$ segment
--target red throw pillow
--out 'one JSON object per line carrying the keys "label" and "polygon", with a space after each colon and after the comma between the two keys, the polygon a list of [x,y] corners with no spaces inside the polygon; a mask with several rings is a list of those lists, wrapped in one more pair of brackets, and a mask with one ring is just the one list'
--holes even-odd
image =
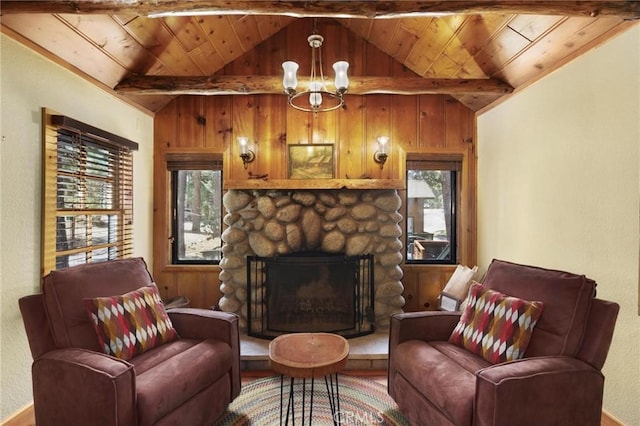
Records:
{"label": "red throw pillow", "polygon": [[126,360],[130,359],[146,351],[179,338],[164,308],[156,286],[150,285],[120,296],[102,297],[85,300],[86,309],[97,333],[99,344],[105,353]]}
{"label": "red throw pillow", "polygon": [[463,347],[490,362],[497,363],[519,359],[523,357],[529,343],[531,335],[543,309],[543,303],[536,301],[528,301],[514,297],[489,289],[474,281],[470,287],[468,303],[458,323],[450,337],[449,342]]}

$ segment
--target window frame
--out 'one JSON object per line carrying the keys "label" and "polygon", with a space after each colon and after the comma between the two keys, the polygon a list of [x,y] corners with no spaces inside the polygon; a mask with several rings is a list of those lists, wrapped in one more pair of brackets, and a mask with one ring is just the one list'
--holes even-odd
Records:
{"label": "window frame", "polygon": [[[65,116],[43,108],[43,150],[42,231],[42,263],[41,267],[43,275],[53,270],[71,266],[69,263],[58,264],[59,257],[85,253],[84,264],[100,261],[131,257],[133,250],[133,151],[138,149],[138,144],[129,140]],[[80,187],[91,181],[95,182],[112,183],[111,205],[107,208],[88,203],[90,192],[73,191],[68,188],[77,189],[74,185],[65,185],[65,182],[79,182]],[[66,218],[86,216],[85,223],[86,229],[84,244],[62,244],[58,239],[66,229]],[[116,224],[112,232],[111,225],[107,226],[108,242],[100,242],[92,233],[92,222],[88,218],[97,216],[109,216],[109,220],[114,219]],[[95,260],[94,255],[96,251],[107,249],[107,259]],[[101,151],[107,154],[94,156],[92,161],[86,153]],[[75,157],[69,154],[74,152],[70,148],[76,147],[78,153]],[[69,207],[69,201],[62,198],[72,199],[73,206]],[[61,151],[62,147],[67,147],[67,154]],[[63,232],[59,227],[62,223],[65,227]],[[69,166],[69,160],[77,161]]]}
{"label": "window frame", "polygon": [[190,171],[203,170],[220,171],[220,216],[221,220],[220,233],[219,237],[222,237],[224,211],[222,200],[224,184],[224,177],[222,159],[222,155],[215,153],[168,153],[166,157],[166,164],[169,175],[169,185],[170,189],[169,196],[170,211],[168,219],[170,232],[168,252],[169,257],[168,264],[174,266],[204,265],[209,266],[218,266],[222,259],[182,260],[178,259],[179,253],[179,248],[177,238],[178,232],[177,201],[178,187],[177,189],[178,181],[177,176],[179,171]]}
{"label": "window frame", "polygon": [[[463,159],[458,156],[449,157],[451,156],[441,157],[436,156],[427,158],[407,158],[405,172],[405,180],[407,187],[405,202],[406,206],[404,224],[405,229],[404,242],[405,247],[404,256],[406,265],[454,265],[459,263],[461,252],[459,233],[461,227],[462,216],[460,214],[460,207],[462,203],[463,193],[462,183],[463,177]],[[409,170],[448,170],[452,172],[451,176],[452,178],[451,182],[452,192],[456,194],[451,199],[451,204],[449,212],[451,216],[451,227],[449,239],[450,255],[448,259],[409,259],[407,253],[409,246],[409,233],[408,190]]]}

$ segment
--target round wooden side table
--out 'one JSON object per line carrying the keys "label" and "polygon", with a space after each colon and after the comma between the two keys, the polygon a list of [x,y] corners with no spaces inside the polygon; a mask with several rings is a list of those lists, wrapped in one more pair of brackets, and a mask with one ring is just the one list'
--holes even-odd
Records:
{"label": "round wooden side table", "polygon": [[[269,359],[272,370],[281,375],[280,411],[281,425],[285,416],[285,424],[288,424],[290,414],[295,425],[294,394],[294,379],[302,379],[302,426],[305,421],[306,395],[306,380],[311,378],[311,385],[309,407],[309,426],[311,422],[313,411],[314,380],[323,376],[326,386],[334,425],[339,425],[340,408],[338,378],[338,373],[346,367],[349,351],[349,344],[344,337],[329,333],[295,333],[278,336],[269,343]],[[286,415],[283,417],[284,397],[284,376],[290,377],[289,392]]]}

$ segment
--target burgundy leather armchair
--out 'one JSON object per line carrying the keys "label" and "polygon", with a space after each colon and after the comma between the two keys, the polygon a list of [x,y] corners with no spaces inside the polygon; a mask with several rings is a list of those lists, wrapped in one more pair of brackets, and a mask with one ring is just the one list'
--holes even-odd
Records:
{"label": "burgundy leather armchair", "polygon": [[447,342],[460,317],[460,312],[423,312],[395,314],[391,321],[389,351],[388,391],[412,424],[437,425],[510,425],[600,425],[604,380],[601,371],[609,349],[619,308],[617,304],[595,298],[595,282],[581,275],[494,260],[489,267],[483,283],[485,287],[522,299],[543,301],[544,307],[523,359],[493,364],[459,346]]}
{"label": "burgundy leather armchair", "polygon": [[42,293],[23,297],[19,302],[33,358],[32,374],[35,415],[38,426],[55,425],[191,425],[213,424],[224,412],[229,404],[240,392],[240,356],[238,318],[233,314],[201,309],[182,308],[166,311],[181,339],[148,350],[127,361],[102,353],[95,332],[86,312],[83,299],[119,295],[153,284],[145,262],[140,257],[78,266],[51,272],[42,281]]}

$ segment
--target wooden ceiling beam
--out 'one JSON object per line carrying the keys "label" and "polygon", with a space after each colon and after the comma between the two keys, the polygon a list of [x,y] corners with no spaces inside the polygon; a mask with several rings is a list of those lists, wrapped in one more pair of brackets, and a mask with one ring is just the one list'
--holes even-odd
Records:
{"label": "wooden ceiling beam", "polygon": [[467,1],[377,1],[355,2],[340,0],[290,1],[238,0],[195,0],[180,2],[172,0],[90,0],[34,1],[12,0],[2,2],[0,14],[23,13],[53,13],[108,14],[132,13],[144,16],[163,14],[181,14],[190,15],[199,14],[284,15],[297,17],[392,18],[454,14],[470,14],[493,13],[575,16],[615,16],[629,20],[640,19],[640,2],[631,0],[615,1],[503,0]]}
{"label": "wooden ceiling beam", "polygon": [[[220,75],[222,76],[200,77],[142,76],[133,76],[125,79],[113,89],[122,94],[155,95],[232,95],[255,94],[284,94],[281,76],[238,76]],[[348,93],[357,95],[380,94],[412,95],[429,94],[447,94],[451,95],[472,94],[480,95],[512,93],[513,88],[507,84],[496,79],[434,79],[417,77],[413,78],[365,77],[349,77],[350,83]],[[300,82],[300,87],[308,87],[303,78]]]}

